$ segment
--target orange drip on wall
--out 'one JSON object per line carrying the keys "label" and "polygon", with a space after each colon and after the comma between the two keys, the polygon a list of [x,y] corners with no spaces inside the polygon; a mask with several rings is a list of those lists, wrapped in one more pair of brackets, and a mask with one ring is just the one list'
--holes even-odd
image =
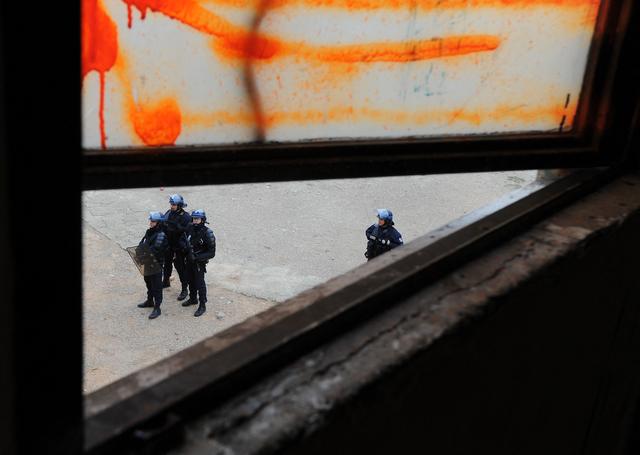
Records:
{"label": "orange drip on wall", "polygon": [[182,124],[181,113],[177,102],[172,98],[166,98],[156,103],[146,104],[132,105],[130,113],[131,120],[137,135],[147,146],[153,146],[174,145],[181,131]]}
{"label": "orange drip on wall", "polygon": [[130,4],[127,4],[127,25],[130,30],[132,26],[132,8]]}
{"label": "orange drip on wall", "polygon": [[115,63],[118,52],[117,30],[115,24],[104,10],[100,0],[82,0],[82,12],[81,37],[82,79],[91,71],[98,71],[100,78],[100,98],[99,115],[101,142],[101,148],[106,149],[106,136],[104,122],[104,105],[105,73],[111,69]]}

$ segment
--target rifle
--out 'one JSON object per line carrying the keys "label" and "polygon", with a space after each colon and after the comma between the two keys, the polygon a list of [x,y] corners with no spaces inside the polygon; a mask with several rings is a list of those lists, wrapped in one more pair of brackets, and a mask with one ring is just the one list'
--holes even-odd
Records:
{"label": "rifle", "polygon": [[365,257],[372,258],[390,250],[391,248],[391,240],[385,240],[381,239],[375,234],[379,234],[377,229],[367,236],[368,237],[367,248],[365,253]]}
{"label": "rifle", "polygon": [[190,236],[187,236],[186,232],[183,232],[181,238],[183,240],[185,247],[184,247],[186,255],[187,262],[191,263],[195,262],[195,255],[193,249],[193,247],[190,241]]}

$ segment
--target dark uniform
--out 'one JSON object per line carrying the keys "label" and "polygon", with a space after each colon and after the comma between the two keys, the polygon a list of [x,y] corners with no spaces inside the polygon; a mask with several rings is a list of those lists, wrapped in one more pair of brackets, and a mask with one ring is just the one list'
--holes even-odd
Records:
{"label": "dark uniform", "polygon": [[176,211],[168,210],[164,216],[166,220],[164,223],[164,228],[168,238],[169,246],[164,263],[164,279],[163,283],[165,287],[169,286],[169,279],[172,273],[174,263],[182,286],[181,299],[186,298],[188,282],[185,276],[186,252],[181,246],[181,237],[189,232],[191,225],[191,216],[180,206]]}
{"label": "dark uniform", "polygon": [[[139,247],[148,246],[158,263],[162,266],[168,247],[168,243],[166,234],[162,230],[159,223],[155,227],[148,229],[139,244]],[[150,317],[152,319],[156,317],[160,314],[160,306],[163,300],[162,285],[162,270],[157,273],[152,275],[143,276],[147,289],[147,300],[137,306],[142,308],[154,306],[154,310]]]}
{"label": "dark uniform", "polygon": [[378,219],[383,220],[384,225],[375,224],[366,229],[365,233],[367,240],[367,246],[365,256],[369,260],[403,244],[402,236],[393,226],[393,215],[389,210],[383,209],[378,209]]}
{"label": "dark uniform", "polygon": [[[189,299],[181,304],[184,306],[199,304],[194,316],[199,316],[206,311],[207,294],[205,281],[206,265],[209,259],[214,258],[216,251],[216,239],[212,230],[206,226],[203,218],[202,222],[198,224],[193,224],[191,234],[184,237],[188,244],[190,250],[187,255],[186,272],[189,284]],[[193,211],[192,216],[196,217],[198,211]]]}

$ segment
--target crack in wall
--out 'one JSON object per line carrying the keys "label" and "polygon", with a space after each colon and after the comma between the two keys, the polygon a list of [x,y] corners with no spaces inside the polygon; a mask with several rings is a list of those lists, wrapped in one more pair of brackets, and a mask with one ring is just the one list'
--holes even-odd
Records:
{"label": "crack in wall", "polygon": [[[349,396],[356,395],[359,389],[353,389],[339,397],[326,399],[330,392],[322,387],[323,379],[328,376],[335,378],[341,377],[343,372],[331,373],[333,369],[343,369],[346,364],[369,348],[378,344],[388,344],[383,339],[411,321],[443,310],[439,305],[453,295],[471,291],[496,279],[508,269],[513,262],[529,258],[535,249],[532,245],[504,261],[489,275],[440,295],[432,302],[402,317],[389,327],[377,331],[344,355],[324,365],[300,381],[285,387],[280,387],[275,394],[267,387],[260,392],[264,397],[251,400],[260,403],[248,412],[231,419],[227,415],[221,426],[214,425],[208,429],[207,437],[222,444],[228,432],[257,419],[269,421],[270,415],[264,415],[269,408],[288,408],[293,396],[308,397],[293,402],[314,410],[306,419],[301,420],[294,431],[289,427],[287,433],[277,430],[272,443],[285,438],[295,437],[311,431],[322,422],[327,413],[336,405],[347,400]],[[466,311],[456,313],[455,317],[456,321],[428,336],[429,340],[422,340],[428,343],[455,329],[460,321],[474,315],[470,308]],[[380,375],[424,347],[424,344],[395,357],[394,361],[369,374]],[[490,300],[514,287],[516,283],[504,287],[485,297]],[[313,399],[319,389],[324,399],[321,407]],[[520,280],[527,279],[527,274],[521,273]],[[342,381],[329,382],[330,386]],[[255,422],[251,426],[261,426]],[[270,426],[264,425],[265,430]]]}

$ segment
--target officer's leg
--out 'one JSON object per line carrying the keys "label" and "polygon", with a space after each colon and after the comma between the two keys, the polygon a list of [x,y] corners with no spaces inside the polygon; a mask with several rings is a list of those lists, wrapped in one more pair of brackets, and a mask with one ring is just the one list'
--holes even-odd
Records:
{"label": "officer's leg", "polygon": [[137,306],[141,308],[152,307],[153,305],[153,299],[152,290],[151,277],[147,276],[142,277],[144,278],[145,284],[147,288],[147,299],[143,302],[137,305]]}
{"label": "officer's leg", "polygon": [[158,273],[150,276],[151,286],[153,296],[154,300],[154,308],[152,312],[149,316],[149,319],[154,319],[160,315],[161,313],[160,307],[162,302],[162,290],[163,282],[162,273]]}
{"label": "officer's leg", "polygon": [[187,280],[189,294],[189,298],[181,303],[184,307],[197,304],[197,296],[194,279],[194,268],[195,264],[191,263],[186,263],[184,271],[184,275],[186,282]]}
{"label": "officer's leg", "polygon": [[170,287],[170,277],[172,273],[173,266],[172,266],[174,254],[174,251],[170,245],[166,253],[164,262],[163,271],[163,287]]}
{"label": "officer's leg", "polygon": [[194,276],[198,278],[194,279],[199,296],[199,305],[194,315],[196,317],[200,316],[205,313],[206,309],[207,296],[206,295],[206,284],[204,279],[205,271],[205,264],[199,264],[194,271]]}
{"label": "officer's leg", "polygon": [[207,301],[207,291],[205,278],[206,270],[206,266],[207,265],[204,264],[200,265],[199,274],[199,298],[202,303],[206,303]]}
{"label": "officer's leg", "polygon": [[175,256],[175,268],[178,273],[182,288],[177,300],[183,300],[187,297],[188,293],[188,281],[185,276],[186,262],[186,257],[184,253],[176,251]]}

